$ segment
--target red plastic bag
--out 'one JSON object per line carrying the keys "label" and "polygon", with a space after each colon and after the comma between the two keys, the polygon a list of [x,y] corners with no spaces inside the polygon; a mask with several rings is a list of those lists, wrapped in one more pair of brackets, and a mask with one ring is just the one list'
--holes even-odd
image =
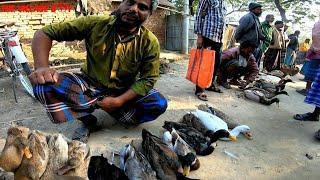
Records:
{"label": "red plastic bag", "polygon": [[211,85],[212,81],[212,77],[214,72],[215,56],[215,52],[214,50],[204,49],[198,49],[192,48],[190,54],[189,63],[186,78],[195,84],[202,88],[207,88]]}

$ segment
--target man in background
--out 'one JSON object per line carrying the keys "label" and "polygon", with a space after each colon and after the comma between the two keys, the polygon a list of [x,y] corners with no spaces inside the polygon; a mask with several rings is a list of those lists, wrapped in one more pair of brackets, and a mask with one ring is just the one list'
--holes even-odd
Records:
{"label": "man in background", "polygon": [[248,8],[250,12],[242,17],[239,21],[239,25],[236,30],[235,34],[235,38],[237,42],[241,43],[247,41],[249,41],[255,44],[257,48],[256,49],[254,53],[255,58],[257,62],[261,62],[260,61],[262,55],[261,46],[261,41],[265,41],[265,37],[263,34],[260,23],[259,19],[259,15],[260,17],[262,13],[262,5],[261,5],[257,3],[250,3]]}

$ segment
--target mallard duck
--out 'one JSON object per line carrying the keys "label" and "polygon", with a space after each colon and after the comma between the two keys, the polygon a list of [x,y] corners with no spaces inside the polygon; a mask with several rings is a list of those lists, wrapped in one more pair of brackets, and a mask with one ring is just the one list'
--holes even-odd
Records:
{"label": "mallard duck", "polygon": [[15,179],[27,179],[38,180],[43,174],[45,172],[49,157],[49,150],[46,139],[46,136],[42,133],[38,131],[32,131],[29,136],[28,143],[30,150],[32,153],[32,157],[30,158],[23,158],[21,165],[15,173]]}
{"label": "mallard duck", "polygon": [[184,124],[185,124],[190,127],[194,128],[200,132],[205,136],[210,138],[211,143],[213,143],[220,139],[221,138],[228,138],[232,139],[231,135],[230,135],[229,131],[222,129],[215,132],[211,130],[208,129],[195,115],[191,113],[188,113],[184,115],[181,122]]}
{"label": "mallard duck", "polygon": [[245,125],[241,125],[234,128],[230,131],[229,130],[228,127],[227,123],[225,122],[220,118],[219,117],[207,112],[199,110],[194,110],[196,111],[192,111],[191,113],[196,116],[205,127],[209,130],[214,131],[212,132],[217,132],[220,130],[221,130],[229,131],[229,133],[230,133],[229,137],[223,137],[219,139],[226,140],[230,140],[235,141],[237,136],[241,133],[242,133],[249,139],[253,138],[252,137],[249,127]]}
{"label": "mallard duck", "polygon": [[68,176],[75,176],[83,178],[87,178],[89,161],[90,161],[90,150],[89,146],[82,142],[74,140],[70,141],[72,142],[68,142],[68,161],[67,161],[65,166],[61,167],[58,171],[58,175],[63,176],[61,175]]}
{"label": "mallard duck", "polygon": [[200,162],[196,155],[196,154],[192,148],[181,138],[174,128],[173,128],[171,132],[169,131],[165,131],[163,135],[163,140],[178,156],[181,163],[183,167],[183,175],[188,177],[190,169],[191,170],[196,170],[200,168]]}
{"label": "mallard duck", "polygon": [[8,129],[7,134],[6,142],[4,147],[0,156],[0,167],[4,169],[5,171],[10,172],[14,172],[20,165],[22,161],[23,157],[30,158],[32,157],[28,144],[28,140],[29,130],[28,128],[20,127],[12,127]]}
{"label": "mallard duck", "polygon": [[270,105],[274,103],[278,103],[281,101],[277,98],[268,98],[267,96],[271,97],[271,96],[275,97],[274,96],[264,90],[263,90],[256,88],[247,88],[249,89],[245,89],[244,92],[245,97],[256,102],[266,105]]}
{"label": "mallard duck", "polygon": [[47,135],[49,151],[49,158],[47,166],[45,171],[41,178],[41,179],[46,180],[50,179],[54,179],[54,177],[58,170],[66,164],[68,160],[68,143],[66,139],[63,135],[59,134],[55,134],[53,135]]}
{"label": "mallard duck", "polygon": [[94,180],[128,180],[128,178],[122,170],[113,164],[111,164],[109,163],[107,158],[103,157],[103,155],[99,156],[92,156],[90,159],[90,161],[88,171],[88,178]]}
{"label": "mallard duck", "polygon": [[178,157],[176,153],[169,148],[161,139],[156,136],[153,135],[148,131],[144,129],[142,131],[142,146],[145,156],[150,163],[153,168],[156,172],[157,173],[157,177],[160,179],[167,180],[165,179],[176,180],[177,178],[177,174],[182,173],[183,171],[181,164]]}
{"label": "mallard duck", "polygon": [[14,174],[11,172],[6,172],[4,169],[0,168],[0,180],[14,180]]}
{"label": "mallard duck", "polygon": [[130,180],[137,180],[141,179],[146,180],[156,180],[156,173],[152,168],[150,164],[142,153],[137,151],[136,150],[131,144],[128,144],[121,150],[120,155],[120,169],[122,169]]}
{"label": "mallard duck", "polygon": [[171,132],[173,128],[174,128],[182,139],[195,150],[197,155],[207,155],[211,154],[214,150],[214,147],[211,146],[212,142],[210,138],[208,137],[207,137],[197,130],[196,129],[185,124],[174,122],[165,121],[163,126],[162,127]]}
{"label": "mallard duck", "polygon": [[294,82],[290,79],[284,78],[282,78],[279,82],[275,84],[276,83],[269,82],[263,79],[259,79],[254,82],[254,87],[260,88],[272,93],[279,92],[283,91],[285,88],[286,83],[290,82]]}

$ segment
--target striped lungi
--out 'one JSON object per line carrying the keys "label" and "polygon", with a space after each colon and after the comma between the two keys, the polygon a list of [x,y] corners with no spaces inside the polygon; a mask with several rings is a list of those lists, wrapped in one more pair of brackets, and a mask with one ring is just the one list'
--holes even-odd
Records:
{"label": "striped lungi", "polygon": [[317,75],[318,71],[320,68],[320,60],[318,59],[313,59],[315,60],[306,61],[304,65],[303,66],[303,72],[305,76],[304,79],[307,81],[314,81],[314,80]]}
{"label": "striped lungi", "polygon": [[318,70],[317,76],[315,78],[312,84],[311,89],[308,90],[308,93],[306,99],[305,97],[305,102],[309,104],[312,104],[318,107],[320,107],[320,70]]}
{"label": "striped lungi", "polygon": [[[71,121],[91,114],[95,109],[99,108],[96,102],[105,96],[115,96],[114,93],[107,92],[105,87],[93,81],[84,75],[83,74],[67,73],[60,73],[59,75],[58,82],[53,84],[37,85],[33,86],[35,97],[43,104],[47,111],[51,120],[55,123],[59,123]],[[122,108],[109,114],[114,117],[123,124],[137,124],[154,120],[166,110],[167,106],[167,100],[156,90],[152,89],[146,96],[140,97],[124,105]]]}

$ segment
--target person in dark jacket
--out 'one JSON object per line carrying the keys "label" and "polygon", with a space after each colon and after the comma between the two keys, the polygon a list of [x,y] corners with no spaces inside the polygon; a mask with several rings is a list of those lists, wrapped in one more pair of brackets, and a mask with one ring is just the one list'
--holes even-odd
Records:
{"label": "person in dark jacket", "polygon": [[239,22],[239,26],[237,28],[234,36],[237,42],[241,43],[247,41],[253,42],[257,47],[254,53],[255,58],[258,63],[259,63],[262,55],[261,45],[261,41],[265,41],[265,37],[263,34],[261,27],[260,22],[258,17],[262,14],[262,10],[261,7],[263,6],[257,3],[250,3],[249,6],[249,10],[250,12],[242,17],[241,18]]}

